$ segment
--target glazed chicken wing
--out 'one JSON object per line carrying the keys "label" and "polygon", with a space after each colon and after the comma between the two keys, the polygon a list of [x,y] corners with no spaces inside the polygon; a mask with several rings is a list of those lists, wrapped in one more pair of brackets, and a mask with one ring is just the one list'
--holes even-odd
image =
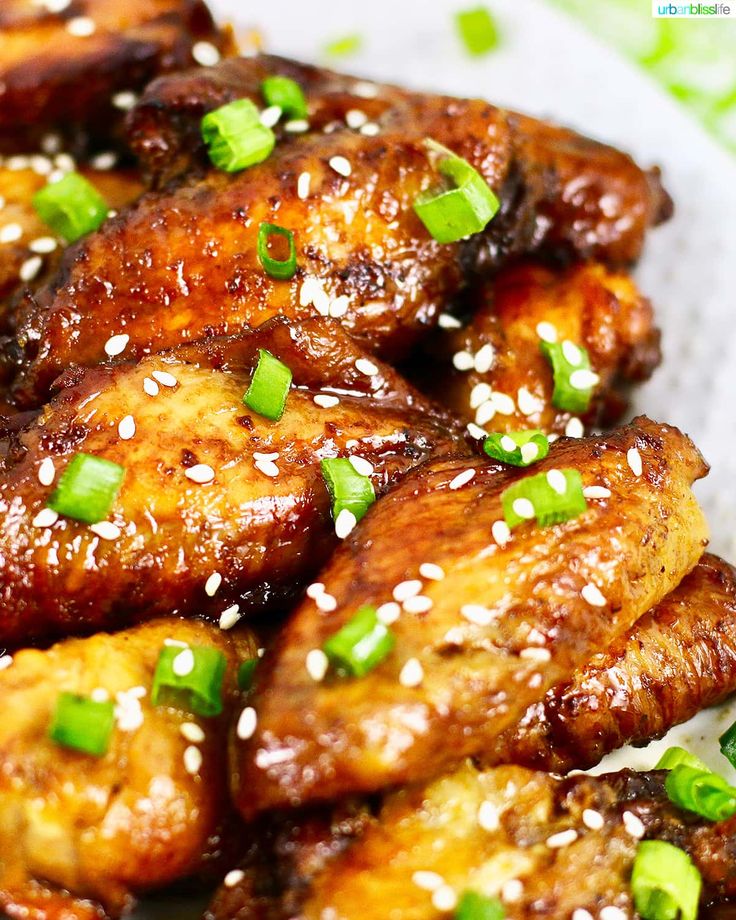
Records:
{"label": "glazed chicken wing", "polygon": [[203,0],[79,0],[74,0],[56,13],[52,5],[32,0],[2,0],[0,14],[0,151],[36,149],[46,132],[58,131],[78,149],[84,149],[89,141],[108,143],[119,135],[123,113],[133,103],[124,98],[138,93],[155,75],[194,65],[193,45],[202,40],[223,52],[232,51],[230,34],[217,30]]}
{"label": "glazed chicken wing", "polygon": [[[256,656],[257,644],[246,631],[225,632],[200,622],[183,622],[172,618],[160,620],[122,633],[65,641],[45,651],[21,650],[0,676],[3,717],[0,727],[0,908],[11,917],[22,916],[24,907],[75,912],[72,897],[98,900],[109,914],[117,914],[130,905],[134,894],[201,871],[216,845],[227,811],[226,782],[226,722],[239,696],[237,679],[238,663]],[[204,718],[178,707],[178,703],[154,706],[151,700],[152,680],[161,649],[170,641],[183,649],[204,646],[217,649],[226,657],[222,716]],[[53,714],[61,691],[115,703],[115,721],[108,752],[98,757],[63,747],[48,737]]]}
{"label": "glazed chicken wing", "polygon": [[[371,479],[378,494],[435,452],[463,447],[432,409],[389,368],[376,366],[330,319],[297,325],[275,320],[254,333],[144,359],[139,363],[101,366],[75,375],[33,423],[19,433],[0,472],[0,642],[7,644],[122,625],[161,614],[226,614],[229,619],[283,605],[325,560],[337,541],[330,511],[331,502],[320,468],[321,458],[358,456],[372,465]],[[124,481],[106,522],[92,526],[55,514],[46,505],[68,462],[81,451],[124,466]],[[267,349],[291,368],[295,380],[282,419],[274,423],[248,409],[242,402],[261,348]]]}
{"label": "glazed chicken wing", "polygon": [[[585,487],[593,490],[585,512],[565,523],[543,529],[528,521],[509,534],[502,521],[501,493],[521,476],[480,460],[448,460],[425,465],[374,506],[318,578],[325,594],[335,601],[333,612],[323,613],[315,590],[295,611],[262,678],[257,705],[258,722],[250,738],[238,739],[234,782],[238,806],[246,816],[271,807],[376,790],[434,775],[463,757],[482,753],[544,693],[629,629],[643,613],[675,588],[701,557],[706,537],[705,523],[689,487],[706,469],[693,444],[676,429],[642,419],[603,438],[559,441],[533,471],[538,474],[568,468],[579,470]],[[367,605],[376,607],[390,622],[396,645],[365,677],[349,679],[329,671],[315,674],[309,656]]]}
{"label": "glazed chicken wing", "polygon": [[[386,356],[400,357],[433,324],[441,310],[477,272],[487,272],[518,251],[558,251],[562,237],[569,237],[568,251],[633,260],[639,255],[645,228],[661,215],[664,197],[658,183],[623,154],[604,147],[602,185],[610,168],[639,203],[635,222],[619,237],[613,217],[596,216],[595,227],[587,227],[557,182],[554,164],[544,157],[525,161],[515,119],[485,102],[407,93],[392,87],[372,86],[370,100],[361,82],[280,59],[264,56],[227,61],[202,77],[185,75],[152,91],[133,121],[133,144],[153,170],[160,152],[178,165],[177,143],[196,157],[188,172],[150,194],[71,249],[54,279],[25,302],[17,315],[16,342],[5,359],[15,366],[15,397],[25,407],[42,401],[52,380],[72,362],[88,366],[103,360],[105,340],[124,331],[130,337],[129,354],[137,356],[213,332],[226,335],[280,313],[298,319],[320,314],[335,316],[371,350]],[[200,115],[224,102],[249,95],[261,104],[261,79],[276,72],[296,77],[304,86],[310,106],[309,130],[302,134],[280,129],[277,147],[266,161],[234,175],[216,170],[196,156]],[[501,210],[478,240],[443,245],[434,240],[412,209],[416,197],[438,181],[437,163],[424,144],[428,136],[468,159],[501,198]],[[258,230],[264,221],[294,231],[298,269],[291,280],[274,280],[265,273],[258,258]],[[361,128],[348,127],[345,118],[355,126],[355,110],[368,120]],[[622,208],[631,202],[611,194]],[[172,313],[183,318],[179,324],[170,323]],[[589,143],[589,155],[595,159],[597,147]],[[558,147],[557,128],[552,134],[554,150]]]}

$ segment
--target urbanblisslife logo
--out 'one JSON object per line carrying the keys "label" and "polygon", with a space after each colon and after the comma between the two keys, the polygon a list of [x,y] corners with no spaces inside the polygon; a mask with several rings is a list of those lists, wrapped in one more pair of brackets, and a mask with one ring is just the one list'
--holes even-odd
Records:
{"label": "urbanblisslife logo", "polygon": [[709,2],[685,3],[661,2],[661,0],[652,0],[652,15],[656,18],[678,18],[682,19],[693,18],[736,18],[736,0],[728,3],[724,2],[713,3]]}

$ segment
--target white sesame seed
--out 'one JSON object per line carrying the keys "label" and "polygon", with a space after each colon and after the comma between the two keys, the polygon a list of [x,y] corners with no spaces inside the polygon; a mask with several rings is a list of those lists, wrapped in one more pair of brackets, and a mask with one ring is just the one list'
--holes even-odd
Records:
{"label": "white sesame seed", "polygon": [[582,360],[582,353],[579,347],[569,340],[564,340],[562,344],[562,352],[563,356],[568,363],[573,366],[578,366]]}
{"label": "white sesame seed", "polygon": [[194,669],[195,663],[193,651],[189,648],[186,648],[175,657],[172,662],[172,668],[174,675],[182,677],[191,674]]}
{"label": "white sesame seed", "polygon": [[363,476],[368,477],[374,473],[374,467],[369,461],[362,457],[358,456],[351,456],[349,459],[350,464],[358,474]]}
{"label": "white sesame seed", "polygon": [[536,331],[539,338],[548,343],[553,343],[557,341],[557,330],[551,323],[544,321],[537,324]]}
{"label": "white sesame seed", "polygon": [[503,885],[501,889],[501,896],[502,900],[509,903],[513,903],[519,901],[523,894],[524,887],[522,882],[518,879],[508,879]]}
{"label": "white sesame seed", "polygon": [[344,507],[339,513],[335,521],[335,530],[336,536],[340,539],[344,539],[350,534],[357,524],[357,520],[354,514],[348,509]]}
{"label": "white sesame seed", "polygon": [[219,62],[221,57],[218,49],[211,43],[207,41],[197,41],[192,48],[192,57],[196,62],[202,66],[214,66]]}
{"label": "white sesame seed", "polygon": [[565,436],[572,438],[582,438],[584,435],[584,427],[582,421],[576,417],[571,417],[568,421],[565,428]]}
{"label": "white sesame seed", "polygon": [[[130,340],[130,336],[127,334],[117,334],[110,337],[106,342],[104,348],[107,355],[111,357],[117,356],[123,352],[127,346]],[[145,388],[145,380],[144,382],[144,390]]]}
{"label": "white sesame seed", "polygon": [[193,722],[189,721],[181,724],[180,729],[181,735],[188,741],[195,744],[202,743],[205,739],[205,733],[201,726]]}
{"label": "white sesame seed", "polygon": [[306,590],[306,595],[311,598],[314,599],[325,592],[325,588],[324,584],[320,582],[316,582],[309,585]]}
{"label": "white sesame seed", "polygon": [[314,598],[316,606],[323,612],[333,612],[337,607],[337,601],[335,597],[327,592],[325,591]]}
{"label": "white sesame seed", "polygon": [[279,469],[273,461],[265,460],[256,460],[253,466],[266,476],[273,478],[277,477],[279,474]]}
{"label": "white sesame seed", "polygon": [[118,423],[118,434],[121,440],[129,440],[134,437],[136,430],[136,426],[135,421],[132,415],[127,415]]}
{"label": "white sesame seed", "polygon": [[622,815],[624,825],[628,834],[637,839],[639,839],[645,835],[645,826],[639,817],[632,812],[627,810]]}
{"label": "white sesame seed", "polygon": [[404,665],[401,670],[399,677],[399,681],[401,685],[408,688],[412,688],[420,685],[424,678],[424,672],[421,664],[417,658],[410,658]]}
{"label": "white sesame seed", "polygon": [[402,603],[408,599],[417,595],[421,592],[422,585],[421,581],[414,579],[399,582],[393,589],[392,595],[397,602]]}
{"label": "white sesame seed", "polygon": [[118,159],[117,154],[111,151],[107,151],[96,155],[89,161],[92,168],[99,171],[107,171],[114,168]]}
{"label": "white sesame seed", "polygon": [[352,90],[353,94],[365,99],[377,98],[379,90],[376,84],[366,80],[362,80],[355,83]]}
{"label": "white sesame seed", "polygon": [[330,158],[329,163],[330,167],[338,174],[346,178],[351,175],[352,169],[350,162],[343,156],[334,156]]}
{"label": "white sesame seed", "polygon": [[238,869],[234,869],[227,873],[224,879],[224,886],[228,888],[236,887],[245,877],[245,871]]}
{"label": "white sesame seed", "polygon": [[366,358],[360,358],[355,361],[355,366],[358,371],[366,376],[373,377],[379,373],[379,369],[373,362]]}
{"label": "white sesame seed", "polygon": [[409,613],[419,614],[428,612],[433,607],[433,603],[432,599],[424,595],[419,595],[409,598],[403,602],[403,609]]}
{"label": "white sesame seed", "polygon": [[75,159],[68,153],[63,152],[55,155],[54,162],[55,166],[60,170],[64,172],[70,172],[75,170],[76,166]]}
{"label": "white sesame seed", "polygon": [[520,447],[521,458],[524,463],[529,464],[533,462],[539,455],[539,449],[538,445],[532,442],[527,442]]}
{"label": "white sesame seed", "polygon": [[462,325],[459,319],[451,314],[443,313],[438,316],[438,325],[444,329],[456,329],[461,328]]}
{"label": "white sesame seed", "polygon": [[496,408],[493,401],[490,397],[477,408],[475,416],[475,423],[480,426],[486,425],[492,420],[496,413]]}
{"label": "white sesame seed", "polygon": [[59,517],[58,513],[52,509],[47,507],[38,512],[32,520],[32,525],[35,527],[44,528],[53,526],[55,524]]}
{"label": "white sesame seed", "polygon": [[551,654],[549,650],[545,648],[528,647],[521,650],[519,654],[521,658],[538,662],[548,662],[551,658]]}
{"label": "white sesame seed", "polygon": [[348,127],[355,129],[361,128],[367,122],[368,117],[364,111],[360,109],[350,109],[345,116],[345,121]]}
{"label": "white sesame seed", "polygon": [[471,421],[466,427],[468,434],[472,437],[477,440],[485,438],[487,435],[487,431]]}
{"label": "white sesame seed", "polygon": [[[41,148],[45,154],[53,154],[57,152],[61,149],[61,139],[59,135],[54,133],[49,133],[44,135],[41,141]],[[63,3],[63,6],[59,9],[63,9],[71,3],[71,0],[46,0],[48,7],[51,2],[56,2]],[[58,10],[52,10],[53,13]]]}
{"label": "white sesame seed", "polygon": [[53,459],[50,457],[46,457],[42,461],[38,469],[38,479],[41,485],[49,486],[53,483],[55,476],[55,467]]}
{"label": "white sesame seed", "polygon": [[193,745],[188,745],[184,752],[183,759],[185,769],[188,774],[193,775],[198,774],[203,762],[202,754],[199,748]]}
{"label": "white sesame seed", "polygon": [[600,920],[627,920],[627,915],[625,911],[613,905],[608,905],[600,910],[599,915]]}
{"label": "white sesame seed", "polygon": [[636,447],[632,447],[627,452],[627,462],[631,470],[636,477],[640,477],[643,471],[643,467],[641,455]]}
{"label": "white sesame seed", "polygon": [[313,400],[316,405],[322,408],[332,408],[338,405],[340,401],[338,397],[326,394],[318,394],[314,396]]}
{"label": "white sesame seed", "polygon": [[491,527],[491,533],[495,542],[498,546],[503,547],[508,543],[511,538],[511,531],[505,521],[501,520],[496,520]]}
{"label": "white sesame seed", "polygon": [[299,176],[297,182],[297,195],[299,199],[306,200],[310,194],[311,174],[305,170]]}
{"label": "white sesame seed", "polygon": [[474,604],[466,604],[461,607],[460,612],[463,617],[475,625],[482,626],[488,626],[496,617],[498,613],[482,605]]}
{"label": "white sesame seed", "polygon": [[517,392],[517,404],[520,412],[526,416],[530,416],[541,410],[544,406],[543,402],[531,393],[527,387],[520,387]]}
{"label": "white sesame seed", "polygon": [[149,377],[145,377],[143,381],[143,389],[146,394],[152,397],[158,396],[159,392],[159,386],[154,380]]}
{"label": "white sesame seed", "polygon": [[29,169],[31,164],[31,157],[24,155],[15,155],[8,158],[5,162],[5,167],[11,171],[19,171]]}
{"label": "white sesame seed", "polygon": [[65,171],[57,168],[52,171],[47,178],[48,185],[54,184],[58,182],[65,177]]}
{"label": "white sesame seed", "polygon": [[321,649],[316,648],[310,650],[306,657],[306,668],[309,675],[314,681],[319,682],[323,680],[327,671],[329,665],[329,661],[326,655]]}
{"label": "white sesame seed", "polygon": [[214,572],[206,579],[204,591],[209,597],[213,597],[218,590],[222,582],[222,575],[218,572]]}
{"label": "white sesame seed", "polygon": [[454,889],[450,886],[445,884],[436,889],[432,895],[432,903],[436,910],[443,912],[448,912],[454,910],[457,905],[457,895]]}
{"label": "white sesame seed", "polygon": [[171,373],[159,370],[154,370],[151,375],[157,382],[163,386],[171,388],[176,386],[178,382],[177,378],[173,375]]}
{"label": "white sesame seed", "polygon": [[71,35],[78,37],[90,37],[96,30],[96,26],[94,21],[90,17],[82,16],[71,18],[66,24],[66,31]]}
{"label": "white sesame seed", "polygon": [[364,136],[371,137],[377,136],[380,131],[379,125],[374,122],[369,122],[360,128],[360,134]]}
{"label": "white sesame seed", "polygon": [[56,240],[53,237],[47,236],[45,237],[39,237],[31,241],[29,245],[29,248],[33,253],[46,254],[53,252],[57,248],[58,244]]}
{"label": "white sesame seed", "polygon": [[3,654],[5,655],[0,656],[0,671],[4,670],[11,666],[13,662],[12,656],[8,654]]}
{"label": "white sesame seed", "polygon": [[488,832],[492,832],[498,829],[500,825],[499,814],[498,810],[494,804],[487,800],[482,802],[478,810],[477,817],[478,825],[484,830]]}
{"label": "white sesame seed", "polygon": [[254,451],[252,456],[254,461],[256,460],[261,461],[274,461],[278,459],[280,455],[278,451],[272,452],[262,452]]}
{"label": "white sesame seed", "polygon": [[263,110],[260,115],[260,122],[264,127],[273,128],[278,122],[282,114],[282,110],[280,106],[276,105],[272,105]]}
{"label": "white sesame seed", "polygon": [[573,911],[572,915],[571,920],[594,920],[593,915],[588,911],[582,908],[578,908]]}
{"label": "white sesame seed", "polygon": [[40,256],[36,255],[29,258],[23,262],[20,268],[19,273],[20,280],[24,282],[29,282],[36,278],[43,265],[43,260]]}
{"label": "white sesame seed", "polygon": [[137,95],[131,91],[121,91],[112,96],[112,100],[113,106],[121,110],[126,111],[131,109],[137,104]]}
{"label": "white sesame seed", "polygon": [[109,699],[109,693],[105,688],[99,687],[93,689],[90,695],[91,699],[96,702],[107,702]]}
{"label": "white sesame seed", "polygon": [[490,385],[486,382],[482,381],[473,386],[470,393],[469,404],[471,409],[476,409],[491,398],[492,392]]}
{"label": "white sesame seed", "polygon": [[531,520],[535,515],[534,508],[530,500],[523,498],[517,498],[512,505],[512,509],[517,516],[525,520]]}
{"label": "white sesame seed", "polygon": [[576,840],[578,836],[577,831],[571,828],[552,835],[546,841],[547,848],[554,849],[565,847]]}
{"label": "white sesame seed", "polygon": [[440,566],[433,563],[428,563],[424,562],[419,567],[419,572],[422,577],[429,580],[440,581],[445,578],[445,572]]}
{"label": "white sesame seed", "polygon": [[238,720],[236,732],[238,737],[242,740],[246,740],[252,737],[256,729],[257,723],[257,715],[255,710],[251,707],[246,707],[242,712]]}
{"label": "white sesame seed", "polygon": [[459,371],[468,371],[474,368],[474,357],[469,351],[459,351],[453,355],[452,362],[454,367]]}
{"label": "white sesame seed", "polygon": [[458,490],[471,481],[475,476],[476,471],[473,469],[467,469],[456,475],[451,481],[448,486],[450,490]]}
{"label": "white sesame seed", "polygon": [[397,621],[401,613],[401,609],[398,603],[394,602],[387,602],[377,608],[377,618],[385,625],[390,625]]}
{"label": "white sesame seed", "polygon": [[546,476],[547,483],[558,495],[564,495],[567,490],[567,481],[564,474],[559,469],[553,469],[548,472]]}
{"label": "white sesame seed", "polygon": [[500,440],[500,445],[504,451],[509,452],[514,452],[517,448],[516,442],[508,435],[503,435]]}
{"label": "white sesame seed", "polygon": [[495,358],[495,350],[491,344],[485,344],[477,351],[474,357],[474,368],[477,373],[487,373],[493,365]]}
{"label": "white sesame seed", "polygon": [[332,300],[329,307],[329,315],[334,318],[340,318],[347,313],[350,303],[350,298],[346,295],[340,295]]}
{"label": "white sesame seed", "polygon": [[422,890],[430,891],[434,891],[444,884],[444,878],[435,872],[427,871],[415,871],[412,876],[413,883]]}
{"label": "white sesame seed", "polygon": [[599,812],[592,809],[585,809],[582,814],[582,819],[585,826],[592,830],[600,830],[604,825],[604,818]]}
{"label": "white sesame seed", "polygon": [[592,583],[588,583],[582,588],[581,593],[582,598],[590,605],[596,607],[603,607],[607,605],[607,600],[596,585]]}
{"label": "white sesame seed", "polygon": [[573,371],[569,378],[569,383],[572,388],[578,390],[584,390],[596,386],[600,381],[600,376],[590,370],[584,368]]}
{"label": "white sesame seed", "polygon": [[234,627],[241,618],[242,615],[239,611],[239,605],[235,604],[222,611],[219,620],[219,628],[222,630],[228,630]]}
{"label": "white sesame seed", "polygon": [[0,244],[6,244],[16,242],[22,237],[23,233],[22,226],[18,223],[11,223],[3,226],[0,230]]}
{"label": "white sesame seed", "polygon": [[285,123],[284,128],[287,133],[306,133],[309,129],[309,122],[304,119],[294,119]]}
{"label": "white sesame seed", "polygon": [[211,466],[199,463],[185,470],[185,476],[192,481],[198,484],[205,484],[214,480],[215,476],[215,472]]}
{"label": "white sesame seed", "polygon": [[515,410],[515,405],[513,399],[507,394],[498,391],[494,391],[491,396],[491,400],[497,412],[503,415],[512,415]]}
{"label": "white sesame seed", "polygon": [[121,534],[120,528],[111,521],[102,521],[89,526],[90,531],[91,531],[102,539],[110,541],[117,540]]}
{"label": "white sesame seed", "polygon": [[600,486],[588,486],[583,489],[583,494],[585,498],[594,499],[601,499],[611,497],[611,492],[608,488]]}

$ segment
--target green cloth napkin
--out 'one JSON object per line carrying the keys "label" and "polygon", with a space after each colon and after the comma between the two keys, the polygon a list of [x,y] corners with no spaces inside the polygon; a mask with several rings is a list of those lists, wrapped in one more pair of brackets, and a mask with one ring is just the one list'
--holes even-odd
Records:
{"label": "green cloth napkin", "polygon": [[736,154],[736,19],[660,19],[652,17],[650,0],[550,0],[557,6],[579,18],[602,40],[613,45],[635,60],[699,118],[706,128]]}

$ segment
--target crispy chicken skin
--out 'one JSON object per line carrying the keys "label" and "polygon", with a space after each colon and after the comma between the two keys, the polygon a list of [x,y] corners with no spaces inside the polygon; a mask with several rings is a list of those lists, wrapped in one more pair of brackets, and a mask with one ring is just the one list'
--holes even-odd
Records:
{"label": "crispy chicken skin", "polygon": [[467,890],[502,899],[506,916],[512,920],[567,920],[577,908],[598,916],[607,905],[619,908],[627,919],[635,916],[629,877],[640,838],[666,840],[687,851],[703,875],[703,903],[732,894],[736,886],[736,819],[715,824],[675,808],[667,799],[661,771],[640,774],[629,771],[597,777],[579,775],[564,779],[510,765],[482,771],[467,763],[453,773],[422,787],[413,787],[390,795],[351,845],[349,827],[313,825],[313,832],[333,832],[320,842],[323,855],[343,834],[343,852],[330,861],[320,857],[319,843],[293,835],[291,848],[282,845],[278,857],[253,862],[239,886],[221,888],[207,916],[211,920],[315,920],[329,916],[342,920],[384,918],[388,915],[419,920],[439,920],[454,908],[453,900]]}
{"label": "crispy chicken skin", "polygon": [[[377,85],[375,98],[365,99],[359,81],[281,59],[265,56],[227,61],[203,75],[187,74],[155,87],[132,122],[132,141],[153,171],[159,154],[178,172],[177,143],[197,160],[196,134],[202,113],[236,97],[251,96],[261,104],[260,83],[269,73],[288,73],[304,84],[310,104],[310,131],[300,135],[281,130],[276,149],[266,161],[234,176],[200,164],[137,203],[71,249],[51,282],[25,301],[17,316],[16,345],[5,357],[16,368],[15,396],[24,407],[42,401],[52,379],[72,362],[88,366],[104,359],[104,341],[125,327],[131,356],[168,347],[209,332],[229,335],[247,323],[255,326],[277,313],[300,319],[331,310],[369,349],[389,357],[401,356],[435,321],[440,311],[478,271],[486,273],[516,253],[540,250],[557,254],[562,237],[569,237],[568,251],[605,258],[614,239],[617,258],[636,259],[646,227],[658,217],[664,193],[625,155],[603,147],[605,170],[615,161],[621,183],[642,200],[639,216],[618,240],[614,215],[595,218],[606,226],[606,246],[596,247],[596,230],[586,225],[555,180],[555,168],[543,157],[538,161],[520,161],[515,122],[507,113],[481,101],[415,94]],[[430,136],[471,161],[501,198],[502,209],[479,240],[445,245],[435,242],[411,208],[417,195],[437,183],[437,166],[423,144]],[[299,269],[291,281],[275,281],[264,273],[257,256],[257,235],[264,220],[294,230]],[[369,135],[346,126],[345,115],[354,108],[361,108],[379,131]],[[347,159],[351,174],[345,177],[333,168],[334,156]],[[188,318],[176,327],[167,321],[173,312]],[[551,225],[572,220],[578,230]],[[309,189],[298,182],[308,173]]]}
{"label": "crispy chicken skin", "polygon": [[[226,722],[239,697],[236,678],[239,663],[256,655],[257,643],[247,631],[226,632],[203,623],[164,618],[122,633],[65,641],[45,651],[27,650],[16,653],[12,665],[0,674],[3,719],[0,728],[0,908],[15,917],[24,905],[42,904],[47,897],[56,906],[61,891],[100,902],[111,915],[129,906],[133,894],[199,872],[226,815]],[[160,649],[169,638],[188,645],[218,647],[228,661],[224,687],[225,709],[221,717],[203,718],[170,705],[153,707],[149,697]],[[64,690],[86,696],[103,689],[119,708],[108,754],[97,758],[59,746],[47,736],[58,694]],[[192,744],[202,756],[201,767],[190,773],[185,766],[185,750]],[[181,731],[183,723],[192,723],[204,731],[203,741],[192,743]]]}
{"label": "crispy chicken skin", "polygon": [[[625,407],[625,384],[647,379],[660,361],[659,339],[650,302],[640,294],[630,276],[614,272],[599,264],[578,264],[560,272],[530,262],[501,271],[492,281],[472,290],[468,298],[472,313],[466,328],[439,330],[428,346],[429,360],[417,364],[425,387],[461,418],[489,431],[511,431],[537,427],[549,433],[564,433],[572,414],[552,406],[553,377],[550,365],[540,351],[539,323],[549,323],[555,328],[559,342],[566,339],[587,349],[593,370],[601,377],[589,410],[582,420],[587,426],[599,421],[614,422]],[[494,358],[490,369],[459,370],[452,360],[461,352],[474,357],[490,346]]]}
{"label": "crispy chicken skin", "polygon": [[[467,755],[480,754],[534,702],[626,631],[651,607],[677,586],[701,556],[708,531],[689,486],[707,470],[692,443],[676,429],[642,419],[605,437],[559,441],[533,472],[570,467],[580,471],[585,486],[606,486],[612,496],[588,501],[588,510],[572,521],[542,530],[532,522],[519,527],[505,545],[495,544],[490,528],[502,517],[500,493],[521,475],[480,460],[445,460],[425,465],[375,505],[318,576],[338,605],[333,613],[320,613],[313,599],[307,597],[286,626],[259,688],[257,728],[251,740],[234,742],[234,791],[239,808],[247,816],[266,808],[377,790],[435,775]],[[395,586],[418,577],[432,609],[419,615],[405,611],[391,627],[396,637],[395,650],[364,678],[353,680],[330,676],[317,683],[307,670],[304,658],[349,620],[362,605],[390,603]],[[445,572],[442,581],[429,581],[418,574],[422,563],[437,563]],[[580,591],[590,583],[602,591],[602,605],[589,604]],[[421,666],[420,682],[400,682],[403,668]],[[636,450],[644,470],[638,477],[627,461]]]}
{"label": "crispy chicken skin", "polygon": [[[193,65],[192,48],[196,41],[206,40],[225,52],[232,51],[230,34],[217,29],[204,2],[195,0],[74,0],[59,14],[32,0],[3,0],[0,11],[0,152],[34,149],[47,131],[59,131],[79,150],[89,141],[106,143],[119,135],[123,113],[111,100],[117,92],[138,92],[156,75]],[[76,36],[71,21],[90,18],[96,27],[91,35]]]}
{"label": "crispy chicken skin", "polygon": [[[378,494],[436,452],[461,446],[420,398],[390,368],[374,366],[371,376],[360,370],[365,355],[334,321],[318,319],[300,326],[277,320],[235,341],[205,344],[127,364],[102,366],[80,373],[17,438],[0,473],[0,641],[3,645],[118,626],[165,613],[218,615],[234,603],[242,613],[259,612],[284,604],[325,560],[337,541],[319,461],[324,457],[360,455],[374,465],[372,480]],[[82,450],[125,466],[125,480],[108,516],[120,534],[97,536],[88,525],[62,517],[50,526],[33,526],[54,488],[39,483],[39,465],[49,457],[55,465],[55,484],[71,457]],[[280,421],[272,422],[251,412],[242,402],[260,348],[266,348],[292,368],[295,383]],[[313,402],[321,387],[342,387],[338,405],[326,409]],[[186,476],[197,465],[210,466],[215,478],[202,484]],[[206,579],[217,571],[223,580],[214,597],[205,594]],[[135,427],[134,437],[122,440],[118,426],[130,416]]]}

